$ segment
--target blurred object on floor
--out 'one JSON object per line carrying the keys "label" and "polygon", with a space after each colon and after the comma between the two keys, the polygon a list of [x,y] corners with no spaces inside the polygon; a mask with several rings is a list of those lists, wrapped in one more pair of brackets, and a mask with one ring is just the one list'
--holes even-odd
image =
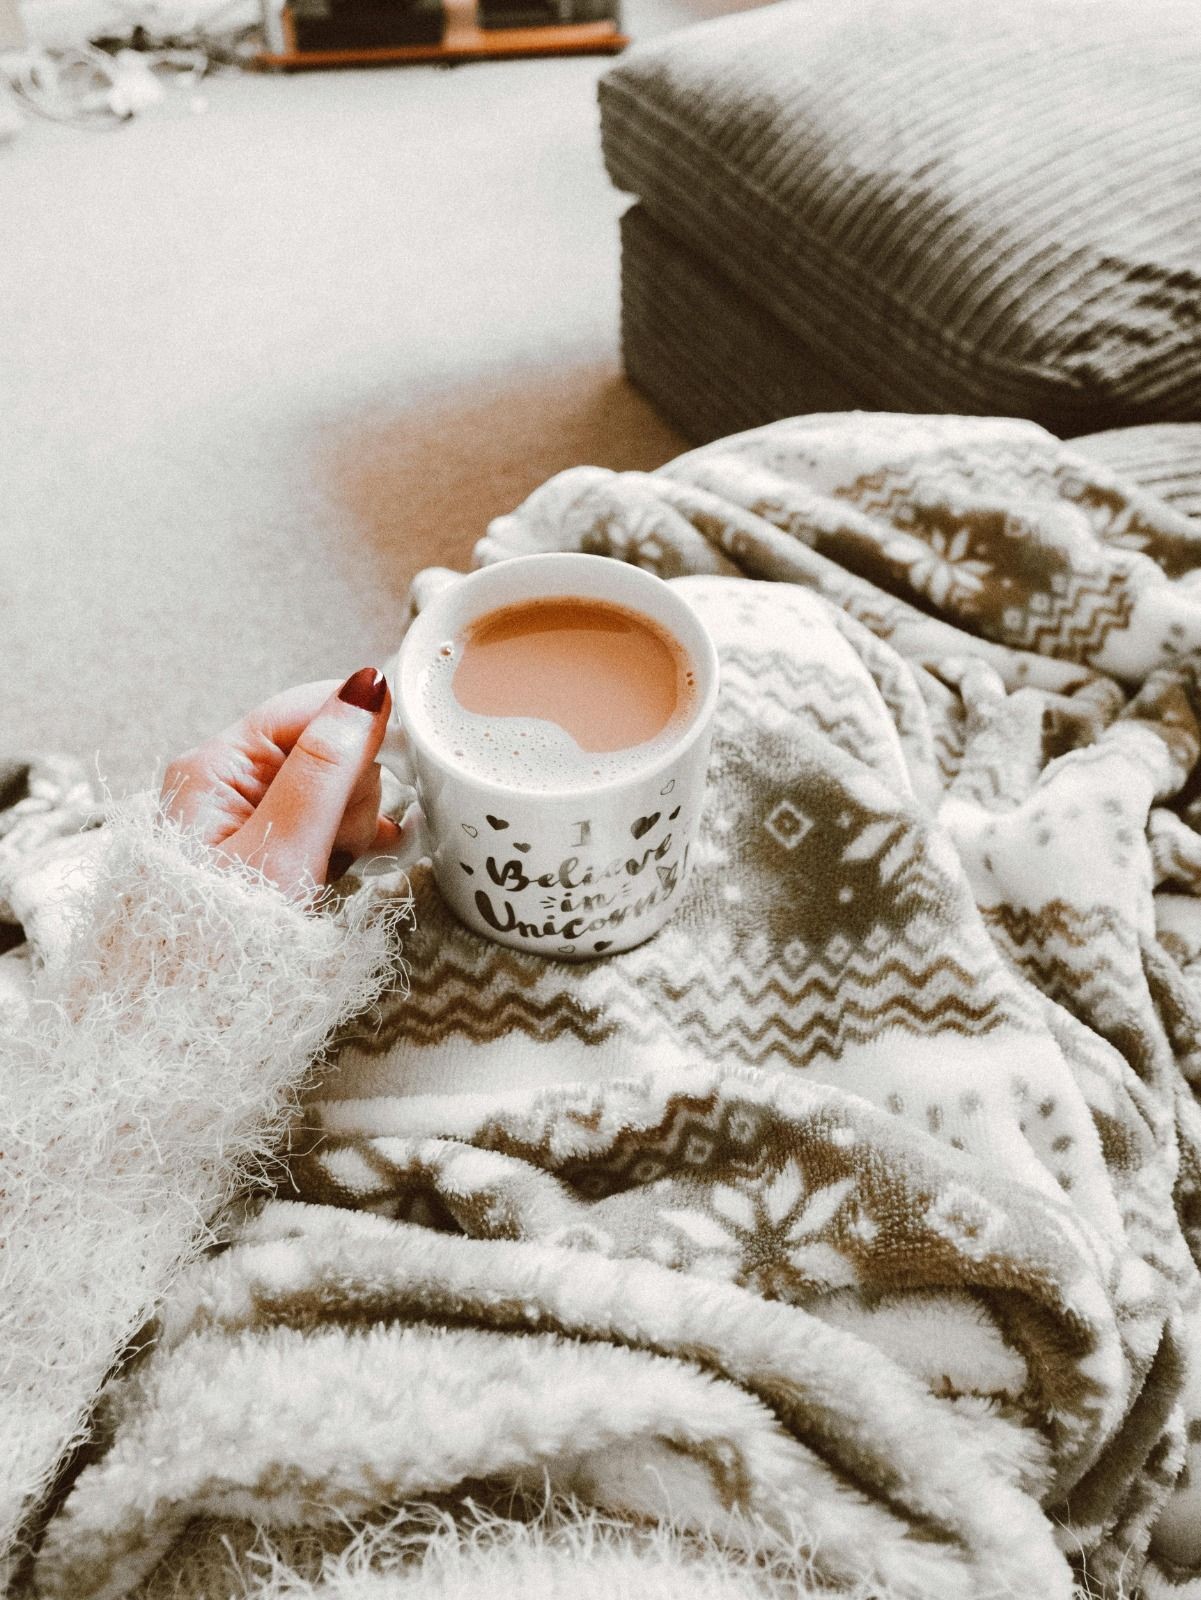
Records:
{"label": "blurred object on floor", "polygon": [[620,0],[479,0],[479,25],[486,29],[500,29],[550,25],[577,22],[608,20],[620,25]]}
{"label": "blurred object on floor", "polygon": [[257,0],[26,0],[21,12],[29,44],[54,50],[101,40],[115,47],[128,42],[140,49],[159,50],[209,46],[217,59],[227,59],[241,39],[258,30],[261,21]]}
{"label": "blurred object on floor", "polygon": [[53,50],[35,49],[13,52],[0,59],[0,71],[20,105],[26,110],[53,121],[93,127],[112,126],[162,101],[164,92],[152,69],[151,60],[130,49],[112,55],[88,44]]}
{"label": "blurred object on floor", "polygon": [[332,49],[369,48],[411,44],[436,44],[442,41],[445,25],[445,11],[441,0],[293,0],[290,7],[297,49]]}

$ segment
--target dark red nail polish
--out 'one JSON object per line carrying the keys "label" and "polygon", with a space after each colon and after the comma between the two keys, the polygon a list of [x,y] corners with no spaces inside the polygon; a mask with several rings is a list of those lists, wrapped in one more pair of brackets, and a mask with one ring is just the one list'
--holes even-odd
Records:
{"label": "dark red nail polish", "polygon": [[338,699],[374,715],[383,705],[387,687],[384,675],[373,667],[365,667],[351,675],[344,683],[338,692]]}
{"label": "dark red nail polish", "polygon": [[350,852],[344,851],[334,851],[330,858],[327,873],[327,881],[332,883],[337,881],[348,871],[354,860]]}

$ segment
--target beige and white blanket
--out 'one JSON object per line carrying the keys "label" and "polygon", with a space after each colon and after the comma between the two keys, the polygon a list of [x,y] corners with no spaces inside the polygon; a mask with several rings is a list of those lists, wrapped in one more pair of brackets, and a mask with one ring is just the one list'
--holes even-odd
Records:
{"label": "beige and white blanket", "polygon": [[854,415],[795,419],[704,448],[649,476],[580,468],[554,479],[488,531],[479,559],[550,549],[596,550],[676,579],[719,643],[723,681],[709,797],[691,881],[672,923],[647,945],[617,958],[564,966],[485,943],[456,926],[419,868],[407,987],[353,1029],[294,1131],[288,1181],[175,1285],[143,1356],[108,1390],[95,1444],[48,1533],[37,1572],[42,1593],[71,1600],[127,1595],[168,1569],[181,1583],[196,1530],[245,1522],[336,1531],[415,1501],[549,1486],[639,1522],[659,1518],[795,1564],[810,1585],[909,1600],[1201,1594],[1201,744],[1201,525],[1026,422]]}

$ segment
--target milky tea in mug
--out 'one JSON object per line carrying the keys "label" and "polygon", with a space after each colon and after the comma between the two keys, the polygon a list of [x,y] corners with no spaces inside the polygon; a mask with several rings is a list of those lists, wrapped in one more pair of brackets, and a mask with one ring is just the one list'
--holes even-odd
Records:
{"label": "milky tea in mug", "polygon": [[530,791],[582,786],[633,774],[678,735],[695,711],[696,675],[682,645],[654,621],[626,607],[584,596],[568,595],[532,599],[487,612],[467,625],[457,640],[443,642],[421,681],[428,722],[458,760],[484,779]]}
{"label": "milky tea in mug", "polygon": [[695,613],[661,580],[611,560],[589,556],[555,555],[514,559],[472,575],[439,594],[410,630],[398,664],[398,701],[440,888],[464,922],[496,941],[548,955],[582,960],[628,948],[655,933],[679,902],[703,795],[717,664],[713,647]]}

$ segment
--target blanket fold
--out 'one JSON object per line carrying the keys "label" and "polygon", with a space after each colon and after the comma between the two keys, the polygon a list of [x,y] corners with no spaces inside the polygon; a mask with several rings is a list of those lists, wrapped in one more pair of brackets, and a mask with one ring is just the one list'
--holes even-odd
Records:
{"label": "blanket fold", "polygon": [[650,475],[582,468],[560,475],[488,530],[477,559],[576,548],[635,562],[677,582],[717,640],[723,675],[708,802],[684,904],[654,941],[616,958],[570,967],[485,943],[456,925],[419,867],[407,990],[340,1034],[337,1063],[291,1127],[287,1183],[228,1230],[229,1246],[180,1275],[159,1310],[152,1346],[105,1392],[103,1443],[50,1528],[37,1573],[42,1594],[81,1599],[170,1592],[187,1525],[232,1516],[267,1527],[337,1529],[425,1497],[545,1484],[635,1522],[650,1518],[792,1562],[793,1591],[962,1600],[1003,1595],[1201,1597],[1201,765],[1201,531],[1188,516],[1089,454],[1021,421],[858,415],[797,418],[703,448]]}

